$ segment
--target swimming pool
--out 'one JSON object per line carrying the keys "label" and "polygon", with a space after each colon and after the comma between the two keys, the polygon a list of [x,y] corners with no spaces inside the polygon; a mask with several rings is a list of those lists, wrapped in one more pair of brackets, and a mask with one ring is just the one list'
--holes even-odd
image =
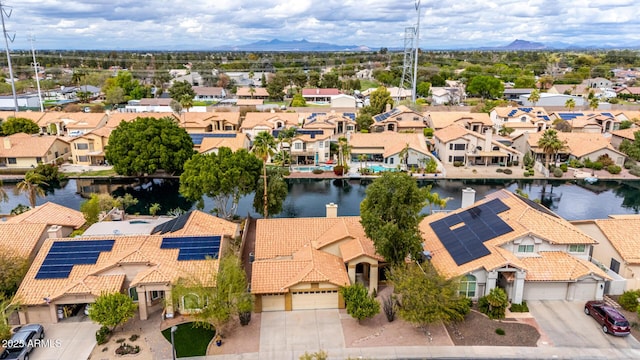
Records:
{"label": "swimming pool", "polygon": [[379,165],[371,165],[373,166],[368,166],[367,168],[374,172],[394,171],[398,170],[396,168],[392,168],[386,167]]}
{"label": "swimming pool", "polygon": [[305,166],[295,167],[291,170],[293,171],[306,172],[310,172],[314,170],[315,169],[319,169],[325,171],[333,171],[333,166],[327,165],[322,165],[318,166]]}

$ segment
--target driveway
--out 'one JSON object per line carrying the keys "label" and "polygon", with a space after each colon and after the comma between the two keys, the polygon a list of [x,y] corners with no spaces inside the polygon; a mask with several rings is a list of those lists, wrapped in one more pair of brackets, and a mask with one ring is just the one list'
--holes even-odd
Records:
{"label": "driveway", "polygon": [[591,348],[597,348],[640,349],[640,344],[636,339],[631,336],[623,337],[616,337],[603,333],[597,322],[591,317],[583,313],[584,302],[556,301],[526,301],[532,315],[550,340],[553,346],[560,347]]}
{"label": "driveway", "polygon": [[44,324],[45,332],[45,336],[44,343],[42,347],[35,348],[29,356],[30,360],[57,360],[80,359],[87,359],[92,351],[96,343],[95,338],[95,333],[100,326],[89,321],[83,321],[81,322],[67,322],[55,324]]}

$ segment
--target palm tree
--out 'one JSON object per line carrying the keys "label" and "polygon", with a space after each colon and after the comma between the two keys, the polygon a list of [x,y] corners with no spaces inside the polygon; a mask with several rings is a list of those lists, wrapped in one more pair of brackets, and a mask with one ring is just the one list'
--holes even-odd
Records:
{"label": "palm tree", "polygon": [[358,160],[360,163],[360,170],[362,174],[363,165],[363,163],[365,168],[366,166],[367,155],[365,154],[361,154],[359,155],[358,156]]}
{"label": "palm tree", "polygon": [[291,166],[292,150],[292,142],[297,133],[297,128],[295,127],[288,127],[290,128],[285,128],[280,131],[278,135],[278,139],[280,143],[280,147],[282,147],[282,143],[286,143],[289,145],[289,149],[288,153],[289,157],[289,163]]}
{"label": "palm tree", "polygon": [[568,98],[565,103],[565,107],[570,111],[574,111],[572,110],[574,109],[576,104],[575,105],[575,100],[572,98]]}
{"label": "palm tree", "polygon": [[149,213],[153,216],[155,217],[156,213],[161,209],[161,207],[159,203],[152,203],[149,209]]}
{"label": "palm tree", "polygon": [[262,131],[255,136],[252,151],[256,156],[262,160],[263,164],[263,172],[264,196],[263,200],[264,208],[264,217],[267,218],[268,216],[268,194],[266,165],[268,158],[274,154],[276,146],[275,138],[268,132]]}
{"label": "palm tree", "polygon": [[589,106],[593,112],[594,111],[599,108],[599,99],[595,97],[594,97],[589,100]]}
{"label": "palm tree", "polygon": [[49,185],[45,182],[45,178],[43,175],[33,172],[26,172],[24,180],[18,183],[16,189],[20,193],[25,193],[29,201],[31,207],[35,209],[37,197],[45,197],[45,190],[41,187]]}
{"label": "palm tree", "polygon": [[1,179],[0,180],[0,202],[4,202],[8,201],[8,195],[4,189],[5,188],[2,188],[3,183]]}
{"label": "palm tree", "polygon": [[535,107],[537,102],[540,100],[540,92],[536,89],[530,93],[528,100],[532,103],[533,107]]}
{"label": "palm tree", "polygon": [[344,168],[344,172],[346,172],[348,167],[347,165],[347,161],[351,153],[351,147],[348,143],[348,141],[346,137],[341,137],[338,139],[339,151],[338,165],[342,165]]}
{"label": "palm tree", "polygon": [[559,140],[557,131],[553,129],[549,129],[544,132],[542,136],[538,141],[537,145],[545,152],[545,165],[548,170],[549,164],[551,156],[556,154],[565,147],[566,141]]}
{"label": "palm tree", "polygon": [[447,206],[447,202],[451,199],[450,197],[444,198],[440,198],[439,194],[434,192],[430,192],[431,188],[430,186],[427,198],[427,202],[429,205],[429,209],[430,209],[429,213],[432,214],[433,212],[433,205],[437,206],[442,209],[446,207]]}
{"label": "palm tree", "polygon": [[400,151],[399,156],[399,157],[401,161],[404,165],[405,170],[409,169],[408,168],[407,163],[408,162],[409,150],[410,148],[408,143],[406,143],[405,147]]}
{"label": "palm tree", "polygon": [[188,112],[190,107],[194,106],[193,105],[193,98],[188,94],[183,94],[179,100],[180,105],[184,108],[186,112]]}

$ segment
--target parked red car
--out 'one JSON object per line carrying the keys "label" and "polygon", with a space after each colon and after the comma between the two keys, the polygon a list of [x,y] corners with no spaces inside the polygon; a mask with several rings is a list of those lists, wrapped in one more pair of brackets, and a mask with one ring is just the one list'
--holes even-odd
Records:
{"label": "parked red car", "polygon": [[589,301],[585,304],[584,313],[591,316],[602,326],[602,332],[618,336],[625,336],[630,334],[630,325],[626,318],[616,309],[600,301]]}

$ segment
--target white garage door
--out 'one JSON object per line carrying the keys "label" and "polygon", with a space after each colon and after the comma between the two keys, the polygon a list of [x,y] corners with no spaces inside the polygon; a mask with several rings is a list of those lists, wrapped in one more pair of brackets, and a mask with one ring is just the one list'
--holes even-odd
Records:
{"label": "white garage door", "polygon": [[261,295],[262,307],[262,311],[285,311],[285,295]]}
{"label": "white garage door", "polygon": [[333,309],[338,308],[339,297],[338,296],[338,290],[325,290],[327,291],[302,292],[292,293],[292,309],[295,310],[320,309]]}
{"label": "white garage door", "polygon": [[594,300],[596,295],[596,291],[597,283],[594,281],[581,281],[579,282],[570,284],[570,289],[569,287],[570,295],[573,291],[573,300]]}
{"label": "white garage door", "polygon": [[557,283],[547,282],[525,282],[524,288],[523,299],[526,300],[565,300],[567,296],[567,283],[561,282]]}

